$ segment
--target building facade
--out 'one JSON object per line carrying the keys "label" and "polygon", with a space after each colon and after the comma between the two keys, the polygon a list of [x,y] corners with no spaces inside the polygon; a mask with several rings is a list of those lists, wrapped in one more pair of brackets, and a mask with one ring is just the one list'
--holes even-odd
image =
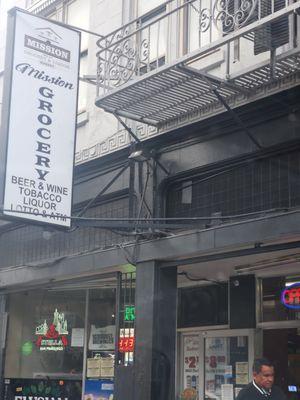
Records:
{"label": "building facade", "polygon": [[[300,250],[300,183],[300,131],[299,88],[300,30],[299,3],[279,0],[236,1],[84,0],[67,1],[40,0],[1,5],[4,22],[4,7],[19,6],[34,14],[82,29],[80,76],[72,215],[77,217],[69,230],[2,219],[0,227],[0,287],[2,391],[4,399],[25,400],[33,398],[70,399],[164,400],[199,399],[233,400],[250,379],[253,359],[263,355],[273,360],[277,372],[276,381],[291,400],[300,399]],[[0,81],[4,66],[2,50]]]}

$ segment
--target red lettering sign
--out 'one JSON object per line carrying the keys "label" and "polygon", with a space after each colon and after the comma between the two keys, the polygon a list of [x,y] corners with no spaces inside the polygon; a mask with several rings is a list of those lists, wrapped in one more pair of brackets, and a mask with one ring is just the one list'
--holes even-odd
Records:
{"label": "red lettering sign", "polygon": [[124,338],[120,338],[119,341],[119,351],[123,353],[128,352],[133,352],[134,350],[135,338],[133,337],[126,337]]}

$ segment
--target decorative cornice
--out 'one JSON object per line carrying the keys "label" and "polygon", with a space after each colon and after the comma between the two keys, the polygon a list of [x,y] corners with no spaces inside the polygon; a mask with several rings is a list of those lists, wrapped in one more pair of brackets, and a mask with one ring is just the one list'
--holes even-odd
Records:
{"label": "decorative cornice", "polygon": [[[125,129],[121,130],[109,137],[105,140],[94,145],[83,149],[75,153],[75,163],[78,164],[89,161],[96,158],[109,154],[115,151],[120,150],[129,146],[131,140],[128,133]],[[157,129],[151,126],[143,125],[139,125],[136,129],[136,133],[140,140],[145,140],[156,135],[157,133]]]}

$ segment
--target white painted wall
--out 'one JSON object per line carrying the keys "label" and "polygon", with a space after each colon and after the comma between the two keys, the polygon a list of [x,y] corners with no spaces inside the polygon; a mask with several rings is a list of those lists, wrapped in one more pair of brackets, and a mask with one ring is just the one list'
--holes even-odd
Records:
{"label": "white painted wall", "polygon": [[0,124],[1,122],[2,99],[3,76],[5,57],[6,34],[7,16],[7,11],[15,6],[21,8],[25,7],[25,0],[1,0],[0,3]]}

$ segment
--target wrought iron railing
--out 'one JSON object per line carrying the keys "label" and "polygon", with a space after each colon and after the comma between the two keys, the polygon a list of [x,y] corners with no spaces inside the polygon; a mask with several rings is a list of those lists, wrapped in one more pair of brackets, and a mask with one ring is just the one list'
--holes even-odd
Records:
{"label": "wrought iron railing", "polygon": [[164,3],[157,9],[126,24],[102,38],[98,40],[97,67],[98,96],[105,95],[113,89],[121,87],[132,80],[147,73],[153,73],[164,65],[173,65],[179,61],[189,62],[219,46],[226,45],[242,36],[252,43],[250,53],[247,49],[247,57],[254,56],[266,51],[275,49],[289,42],[289,16],[300,5],[300,1],[288,0],[188,0],[179,7],[175,7],[175,1],[171,0]]}

